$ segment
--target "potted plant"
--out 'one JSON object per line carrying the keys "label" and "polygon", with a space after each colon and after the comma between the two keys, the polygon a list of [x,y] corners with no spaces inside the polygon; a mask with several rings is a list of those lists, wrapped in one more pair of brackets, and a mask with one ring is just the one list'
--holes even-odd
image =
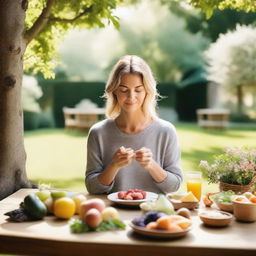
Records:
{"label": "potted plant", "polygon": [[224,153],[214,157],[214,164],[209,165],[207,161],[200,161],[199,167],[206,175],[209,183],[219,183],[220,189],[222,191],[232,190],[237,193],[249,191],[256,178],[256,149],[252,148],[240,148],[234,147],[232,148],[226,148]]}

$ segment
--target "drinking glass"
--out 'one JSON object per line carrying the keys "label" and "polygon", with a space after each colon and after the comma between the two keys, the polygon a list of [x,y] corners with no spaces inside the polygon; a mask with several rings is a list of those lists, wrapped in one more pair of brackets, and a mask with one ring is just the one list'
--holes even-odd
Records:
{"label": "drinking glass", "polygon": [[199,201],[200,201],[202,193],[202,173],[200,172],[192,171],[188,171],[186,174],[186,179],[187,189],[188,193],[190,190]]}

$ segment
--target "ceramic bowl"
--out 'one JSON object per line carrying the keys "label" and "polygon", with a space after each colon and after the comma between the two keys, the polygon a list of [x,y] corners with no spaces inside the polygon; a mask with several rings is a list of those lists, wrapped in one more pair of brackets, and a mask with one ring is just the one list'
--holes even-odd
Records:
{"label": "ceramic bowl", "polygon": [[215,202],[215,203],[218,207],[220,210],[228,212],[233,213],[233,203],[223,203],[216,201]]}
{"label": "ceramic bowl", "polygon": [[233,200],[234,215],[237,220],[247,222],[252,222],[256,221],[256,203],[244,202],[240,202]]}
{"label": "ceramic bowl", "polygon": [[202,221],[205,225],[216,227],[223,227],[229,225],[233,217],[233,215],[227,212],[223,211],[205,211],[207,212],[203,212],[199,213],[199,216]]}

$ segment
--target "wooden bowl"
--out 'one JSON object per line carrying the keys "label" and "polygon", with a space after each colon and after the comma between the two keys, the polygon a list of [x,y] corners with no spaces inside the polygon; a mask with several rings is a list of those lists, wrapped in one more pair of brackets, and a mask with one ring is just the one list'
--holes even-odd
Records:
{"label": "wooden bowl", "polygon": [[199,215],[200,218],[205,225],[216,227],[223,227],[229,225],[233,217],[233,215],[227,212],[223,211],[208,211],[204,212],[201,212]]}
{"label": "wooden bowl", "polygon": [[186,208],[190,210],[193,210],[199,207],[199,202],[183,202],[179,200],[171,199],[168,200],[172,203],[175,210],[182,208]]}
{"label": "wooden bowl", "polygon": [[215,202],[215,203],[218,207],[220,210],[228,212],[233,213],[233,203],[223,203],[216,201]]}
{"label": "wooden bowl", "polygon": [[240,202],[233,200],[234,214],[235,218],[240,221],[248,222],[252,222],[256,221],[256,203],[248,203]]}

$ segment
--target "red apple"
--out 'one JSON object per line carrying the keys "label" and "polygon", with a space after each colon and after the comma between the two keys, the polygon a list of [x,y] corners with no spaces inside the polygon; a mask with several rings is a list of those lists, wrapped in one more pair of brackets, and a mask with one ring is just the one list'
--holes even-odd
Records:
{"label": "red apple", "polygon": [[84,201],[80,204],[80,211],[79,209],[80,215],[80,219],[83,219],[85,214],[87,213],[87,211],[93,208],[97,209],[100,213],[101,212],[105,209],[105,205],[104,201],[98,198],[95,198],[91,199]]}
{"label": "red apple", "polygon": [[102,221],[102,215],[100,211],[94,208],[89,209],[85,214],[84,217],[84,221],[89,227],[96,228]]}

